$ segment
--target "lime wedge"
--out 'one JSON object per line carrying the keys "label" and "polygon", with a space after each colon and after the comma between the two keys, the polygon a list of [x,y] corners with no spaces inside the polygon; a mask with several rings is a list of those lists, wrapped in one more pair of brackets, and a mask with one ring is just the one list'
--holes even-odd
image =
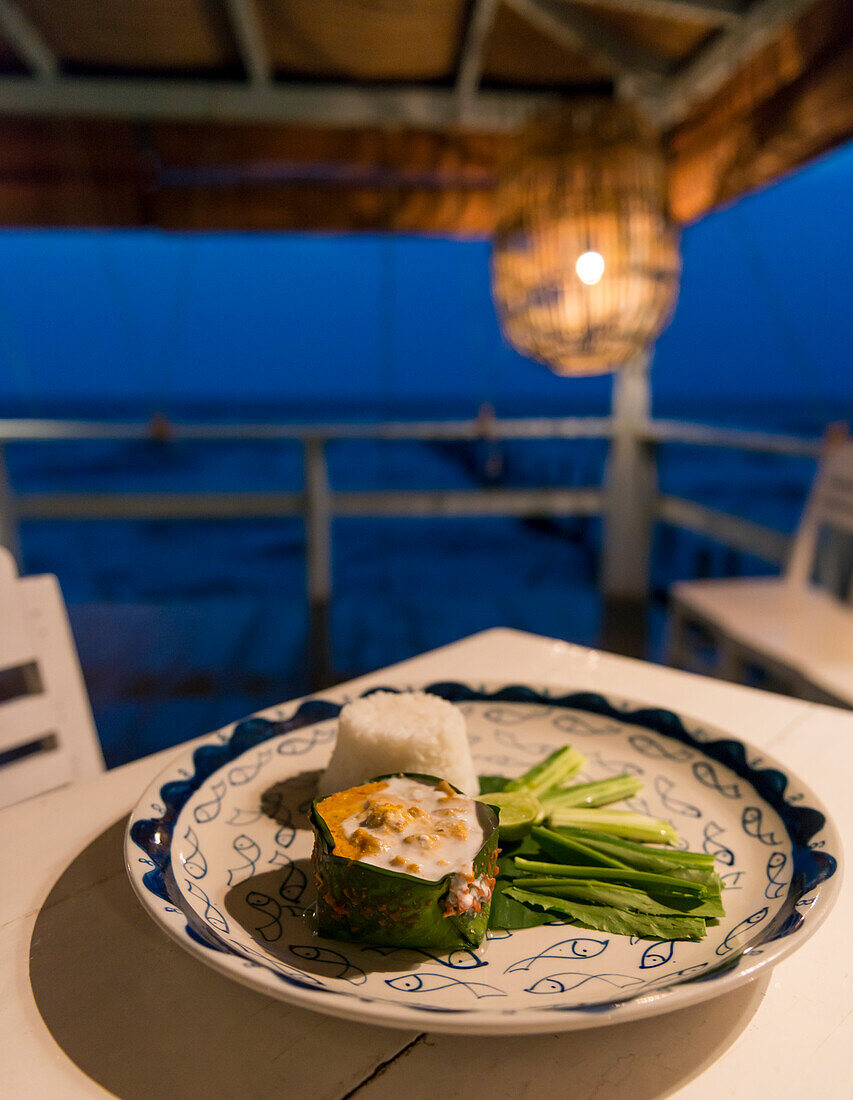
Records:
{"label": "lime wedge", "polygon": [[525,789],[515,791],[506,791],[480,796],[478,800],[496,807],[499,811],[499,834],[505,840],[515,840],[525,836],[533,826],[540,823],[544,817],[544,811],[538,799],[530,792]]}

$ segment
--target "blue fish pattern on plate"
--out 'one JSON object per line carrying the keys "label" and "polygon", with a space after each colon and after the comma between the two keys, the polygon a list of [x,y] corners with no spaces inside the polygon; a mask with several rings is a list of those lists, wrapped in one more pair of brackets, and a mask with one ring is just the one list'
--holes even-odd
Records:
{"label": "blue fish pattern on plate", "polygon": [[551,945],[536,955],[518,960],[505,969],[504,973],[510,973],[521,970],[529,970],[534,964],[544,960],[571,958],[582,959],[594,958],[601,954],[607,947],[610,941],[606,939],[602,940],[590,937],[573,937]]}
{"label": "blue fish pattern on plate", "polygon": [[223,780],[211,785],[210,790],[212,798],[196,806],[194,810],[195,822],[200,825],[208,824],[217,818],[221,809],[222,801],[226,793],[227,785]]}
{"label": "blue fish pattern on plate", "polygon": [[[301,777],[322,766],[329,752],[340,701],[314,699],[236,724],[187,753],[144,797],[131,823],[128,842],[142,858],[128,860],[134,882],[153,915],[199,956],[213,956],[248,970],[262,988],[288,990],[287,997],[352,998],[354,1019],[361,1004],[399,1006],[399,1012],[461,1019],[484,1010],[505,1017],[548,1011],[552,1031],[556,1012],[570,1015],[613,1012],[651,994],[669,996],[687,987],[712,988],[735,973],[742,951],[754,960],[798,931],[820,904],[822,887],[835,870],[833,833],[785,772],[734,739],[688,725],[669,710],[611,701],[589,692],[543,693],[519,684],[496,689],[450,682],[427,688],[465,707],[477,751],[513,775],[561,744],[575,743],[589,758],[581,777],[592,780],[628,771],[645,779],[641,795],[631,802],[653,815],[671,819],[682,835],[681,845],[713,853],[724,882],[728,915],[700,945],[604,936],[560,922],[512,933],[491,929],[484,949],[447,954],[364,947],[317,939],[290,942],[283,929],[294,931],[313,895],[304,869],[311,846],[302,815],[310,795]],[[284,779],[297,782],[290,801],[282,804],[278,824],[258,812],[259,791]],[[230,879],[255,917],[252,934],[228,920],[221,899]],[[276,875],[276,886],[252,890],[252,880],[262,873]],[[397,1027],[416,1017],[395,1015]]]}
{"label": "blue fish pattern on plate", "polygon": [[721,825],[714,821],[710,821],[704,827],[702,848],[706,853],[714,855],[716,861],[727,866],[732,866],[735,862],[735,853],[720,838],[727,832]]}
{"label": "blue fish pattern on plate", "polygon": [[788,858],[787,854],[781,850],[774,852],[769,856],[765,870],[768,881],[765,890],[765,897],[772,900],[777,899],[783,895],[787,888],[789,880],[784,876]]}
{"label": "blue fish pattern on plate", "polygon": [[674,813],[680,816],[698,818],[702,816],[701,810],[696,806],[676,796],[673,792],[676,786],[675,782],[667,776],[657,775],[654,781],[654,789],[659,798],[664,809],[669,813]]}
{"label": "blue fish pattern on plate", "polygon": [[361,948],[363,953],[373,953],[386,957],[403,954],[412,954],[428,958],[436,963],[451,969],[463,970],[476,969],[487,966],[489,962],[472,950],[458,949],[444,955],[439,955],[421,948],[379,946],[368,945]]}
{"label": "blue fish pattern on plate", "polygon": [[737,940],[767,917],[769,911],[768,907],[764,906],[736,925],[726,936],[715,952],[720,955],[733,951],[737,945]]}
{"label": "blue fish pattern on plate", "polygon": [[630,734],[627,741],[642,755],[655,759],[680,762],[692,759],[693,755],[692,751],[681,746],[675,748],[665,745],[659,740],[645,733]]}
{"label": "blue fish pattern on plate", "polygon": [[245,904],[251,909],[258,914],[263,923],[256,923],[253,928],[256,935],[260,935],[266,943],[279,943],[283,934],[282,915],[287,911],[280,901],[267,894],[257,890],[250,890],[245,896]]}
{"label": "blue fish pattern on plate", "polygon": [[572,971],[552,974],[541,978],[531,986],[526,988],[526,992],[541,995],[545,995],[557,993],[567,993],[588,985],[593,986],[597,983],[621,990],[643,984],[642,979],[632,975],[605,973],[585,974],[581,972]]}
{"label": "blue fish pattern on plate", "polygon": [[366,975],[364,970],[354,964],[342,953],[333,949],[315,944],[289,944],[289,952],[296,957],[321,969],[337,979],[360,985],[366,981]]}
{"label": "blue fish pattern on plate", "polygon": [[200,844],[197,836],[191,826],[187,826],[184,837],[189,843],[189,853],[183,856],[184,870],[195,879],[199,880],[205,877],[207,870],[206,860],[200,849]]}
{"label": "blue fish pattern on plate", "polygon": [[742,826],[745,833],[759,840],[764,844],[770,846],[776,846],[782,842],[771,829],[763,830],[764,812],[759,806],[746,806],[742,814]]}
{"label": "blue fish pattern on plate", "polygon": [[259,808],[253,810],[237,809],[233,812],[227,822],[228,825],[239,827],[248,827],[255,824],[263,818],[263,811]]}
{"label": "blue fish pattern on plate", "polygon": [[715,767],[706,760],[693,762],[692,769],[694,777],[704,786],[717,792],[727,798],[737,799],[742,797],[740,785],[736,782],[726,783],[721,781]]}
{"label": "blue fish pattern on plate", "polygon": [[260,845],[244,832],[233,839],[231,846],[235,853],[242,861],[239,865],[228,869],[227,886],[233,885],[244,880],[254,873],[261,854]]}
{"label": "blue fish pattern on plate", "polygon": [[660,941],[651,943],[642,953],[640,964],[640,969],[649,969],[664,965],[672,960],[675,947],[674,941]]}
{"label": "blue fish pattern on plate", "polygon": [[463,989],[471,993],[479,999],[486,997],[502,997],[507,996],[506,991],[485,983],[464,981],[439,973],[411,973],[398,976],[392,979],[385,979],[386,984],[396,990],[411,994],[432,993],[442,989],[458,990]]}

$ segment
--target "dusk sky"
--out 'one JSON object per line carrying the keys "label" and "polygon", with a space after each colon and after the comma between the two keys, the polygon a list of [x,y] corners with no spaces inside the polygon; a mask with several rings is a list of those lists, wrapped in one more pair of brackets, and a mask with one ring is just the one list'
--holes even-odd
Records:
{"label": "dusk sky", "polygon": [[[0,231],[0,400],[22,412],[56,411],[57,401],[139,404],[141,416],[153,406],[177,410],[183,401],[304,403],[327,399],[387,414],[393,407],[445,401],[453,414],[465,414],[486,400],[508,415],[516,410],[581,411],[606,403],[610,380],[562,380],[513,353],[501,339],[489,293],[488,242],[410,237],[124,231]],[[658,344],[653,377],[656,401],[668,409],[682,401],[853,401],[850,352],[853,143],[775,185],[711,215],[683,232],[684,279],[674,319]]]}

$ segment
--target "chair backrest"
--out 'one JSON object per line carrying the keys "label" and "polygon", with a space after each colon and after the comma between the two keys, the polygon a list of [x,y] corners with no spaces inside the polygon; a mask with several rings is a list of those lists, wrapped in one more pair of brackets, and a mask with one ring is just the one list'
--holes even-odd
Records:
{"label": "chair backrest", "polygon": [[804,587],[814,579],[843,599],[849,598],[853,575],[853,439],[828,446],[821,463],[796,534],[786,573],[787,582],[797,587]]}
{"label": "chair backrest", "polygon": [[103,759],[61,591],[56,578],[50,575],[18,577],[13,556],[0,546],[0,808],[68,783],[93,776],[104,769]]}

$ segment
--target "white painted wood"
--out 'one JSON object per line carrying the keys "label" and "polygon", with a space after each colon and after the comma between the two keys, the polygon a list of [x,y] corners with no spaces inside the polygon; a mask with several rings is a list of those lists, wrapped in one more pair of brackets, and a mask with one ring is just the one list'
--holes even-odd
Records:
{"label": "white painted wood", "polygon": [[179,519],[255,517],[276,517],[301,514],[304,506],[303,494],[296,492],[211,492],[197,493],[176,492],[163,493],[134,492],[96,493],[91,492],[51,493],[22,493],[15,499],[19,519],[38,519],[91,520],[108,518],[119,519]]}
{"label": "white painted wood", "polygon": [[[477,418],[466,420],[405,421],[325,423],[319,424],[277,423],[169,423],[170,438],[177,440],[319,439],[324,440],[343,438],[433,440],[459,439],[474,440],[482,438],[482,424]],[[151,439],[149,423],[14,418],[0,420],[0,441],[48,441],[66,439],[89,440]],[[489,438],[494,439],[525,438],[600,438],[610,435],[612,424],[609,417],[519,417],[494,419],[489,425]],[[651,426],[645,425],[644,432],[649,435]],[[759,441],[765,436],[755,433]],[[735,443],[721,445],[740,446]]]}
{"label": "white painted wood", "polygon": [[0,763],[0,807],[13,804],[60,785],[88,778],[103,770],[103,760],[63,600],[56,577],[48,575],[19,578],[11,555],[0,547],[0,671],[26,668],[26,693],[0,703],[0,754],[41,742],[44,748],[27,756]]}
{"label": "white painted wood", "polygon": [[37,27],[14,0],[0,0],[0,30],[18,55],[37,77],[46,80],[54,78],[59,70],[58,60],[54,52],[47,43]]}
{"label": "white painted wood", "polygon": [[748,431],[682,421],[655,418],[647,423],[644,430],[645,438],[658,443],[682,443],[694,445],[740,449],[760,453],[769,453],[818,458],[822,450],[821,440],[761,431]]}
{"label": "white painted wood", "polygon": [[498,6],[498,0],[475,0],[463,43],[455,86],[460,117],[464,117],[474,102],[478,91],[482,73],[486,48]]}
{"label": "white painted wood", "polygon": [[[5,992],[0,1001],[0,1060],[4,1092],[21,1099],[104,1097],[109,1071],[121,1059],[142,1073],[155,1057],[166,1091],[182,1096],[243,1095],[248,1080],[297,1097],[342,1098],[356,1088],[360,1099],[433,1097],[451,1067],[459,1079],[489,1081],[489,1091],[501,1100],[529,1094],[548,1100],[669,1096],[685,1100],[802,1099],[804,1089],[832,1100],[848,1100],[853,1041],[853,983],[850,979],[849,920],[853,899],[853,880],[849,875],[837,908],[813,939],[774,971],[767,986],[689,1010],[633,1025],[521,1040],[428,1036],[404,1054],[414,1036],[323,1018],[250,993],[200,965],[160,934],[134,900],[117,858],[119,844],[116,830],[97,843],[98,836],[122,818],[174,752],[170,750],[0,812],[0,964]],[[581,687],[682,710],[773,753],[819,791],[844,835],[853,835],[853,808],[848,789],[853,760],[853,715],[509,630],[492,630],[348,684],[353,692],[390,682],[421,682],[445,678],[539,682],[563,689]],[[75,946],[57,970],[66,982],[90,981],[98,996],[79,1008],[77,1061],[55,1041],[40,1012],[31,988],[29,966],[33,928],[46,897],[68,866],[85,849],[40,922],[47,941]],[[198,1050],[191,1082],[179,1075],[188,1049]],[[34,949],[50,950],[44,939]],[[107,938],[94,947],[96,933]]]}
{"label": "white painted wood", "polygon": [[707,536],[722,544],[756,556],[773,564],[784,564],[788,559],[791,549],[792,539],[784,533],[740,517],[709,508],[694,501],[660,494],[656,499],[655,508],[656,518],[671,525]]}
{"label": "white painted wood", "polygon": [[14,493],[9,480],[5,462],[3,445],[0,441],[0,547],[5,547],[12,555],[16,561],[20,561],[20,549],[18,523],[18,517]]}
{"label": "white painted wood", "polygon": [[853,532],[853,442],[844,442],[829,447],[823,460],[805,508],[802,520],[798,528],[786,576],[787,582],[794,587],[801,589],[807,585],[812,571],[821,526],[825,524],[844,532]]}
{"label": "white painted wood", "polygon": [[[270,517],[304,514],[306,494],[295,492],[264,492],[252,493],[205,492],[201,493],[54,493],[22,494],[16,500],[18,516],[23,519],[97,520],[102,519],[176,519]],[[337,492],[328,496],[329,507],[337,515],[406,515],[410,516],[455,515],[523,515],[549,513],[564,515],[590,515],[601,511],[603,496],[599,489],[515,489],[491,488],[486,490],[449,490]]]}
{"label": "white painted wood", "polygon": [[309,603],[318,602],[327,606],[331,596],[331,532],[332,504],[325,453],[322,442],[314,440],[306,442],[304,454],[305,468],[305,518],[307,573],[307,590]]}
{"label": "white painted wood", "polygon": [[809,697],[834,701],[853,707],[853,606],[811,583],[816,551],[823,524],[847,534],[853,532],[853,441],[829,447],[811,491],[796,534],[785,574],[778,578],[742,578],[677,583],[669,591],[673,620],[672,658],[685,664],[691,661],[686,648],[687,626],[692,621],[704,627],[719,642],[721,675],[735,675],[748,661],[787,683],[790,689]]}
{"label": "white painted wood", "polygon": [[458,117],[456,90],[430,87],[367,87],[327,84],[241,84],[237,82],[201,80],[62,76],[48,82],[20,77],[0,77],[0,114],[48,116],[147,119],[306,123],[321,126],[406,126],[432,128],[461,125],[474,130],[503,132],[517,130],[533,111],[555,97],[543,92],[482,91],[463,122]]}
{"label": "white painted wood", "polygon": [[643,438],[643,429],[649,417],[651,397],[647,357],[643,357],[614,373],[612,402],[613,435],[605,475],[607,499],[606,524],[601,572],[601,587],[605,597],[645,599],[649,582],[649,565],[656,485],[655,454]]}
{"label": "white painted wood", "polygon": [[272,75],[271,63],[264,37],[263,27],[255,0],[226,0],[226,6],[232,25],[242,63],[252,84],[261,85],[269,83]]}

